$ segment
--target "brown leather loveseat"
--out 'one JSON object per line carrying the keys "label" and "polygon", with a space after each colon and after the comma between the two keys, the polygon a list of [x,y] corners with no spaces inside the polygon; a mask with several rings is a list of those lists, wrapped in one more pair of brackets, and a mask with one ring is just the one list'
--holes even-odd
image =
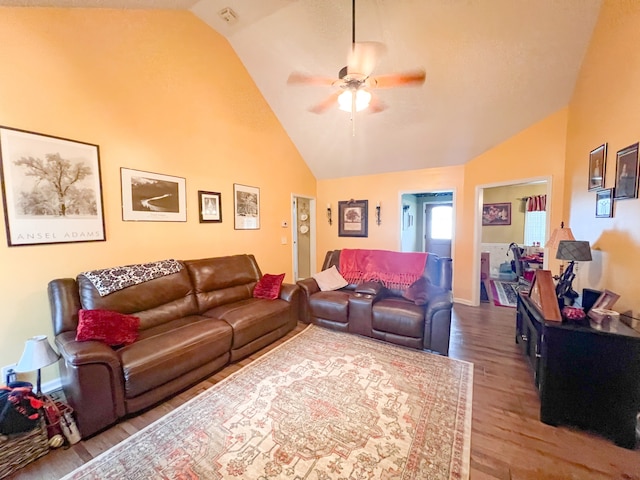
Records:
{"label": "brown leather loveseat", "polygon": [[[300,290],[296,285],[282,284],[278,300],[253,299],[252,290],[262,275],[253,255],[233,256],[176,262],[183,267],[176,273],[158,277],[102,296],[91,281],[82,273],[75,279],[67,278],[50,281],[48,289],[56,344],[62,356],[61,375],[64,393],[76,413],[78,427],[84,438],[116,422],[119,418],[142,410],[214,373],[230,362],[244,358],[276,340],[295,328],[299,308]],[[132,344],[114,348],[99,341],[76,341],[80,309],[113,311],[136,316],[141,320],[138,337]]]}
{"label": "brown leather loveseat", "polygon": [[[424,288],[422,302],[411,301],[403,297],[404,291],[399,289],[385,287],[379,282],[352,283],[340,289],[331,291],[322,291],[314,278],[308,278],[297,282],[303,292],[301,304],[300,320],[306,323],[312,323],[336,330],[354,333],[413,348],[429,350],[444,355],[448,355],[452,305],[452,259],[429,253],[424,267],[422,284]],[[334,250],[327,253],[322,267],[323,271],[335,266],[339,271],[341,250]]]}

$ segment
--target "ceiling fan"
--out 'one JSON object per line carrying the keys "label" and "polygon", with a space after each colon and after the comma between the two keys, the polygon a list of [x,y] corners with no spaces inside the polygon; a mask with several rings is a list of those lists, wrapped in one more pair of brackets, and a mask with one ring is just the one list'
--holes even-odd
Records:
{"label": "ceiling fan", "polygon": [[386,106],[371,90],[382,88],[390,88],[404,86],[417,86],[423,84],[425,79],[425,71],[421,69],[409,72],[371,76],[379,58],[387,50],[383,44],[376,42],[355,42],[355,0],[352,0],[352,46],[347,65],[340,70],[337,79],[329,77],[308,75],[304,73],[296,72],[290,73],[287,84],[294,85],[330,86],[337,87],[334,92],[321,102],[309,108],[312,113],[322,114],[337,104],[341,110],[353,113],[366,109],[371,113],[376,113],[384,110]]}

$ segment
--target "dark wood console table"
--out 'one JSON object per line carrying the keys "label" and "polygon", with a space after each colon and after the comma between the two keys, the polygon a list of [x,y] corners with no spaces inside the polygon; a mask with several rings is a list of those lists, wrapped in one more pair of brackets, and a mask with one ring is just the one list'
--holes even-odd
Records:
{"label": "dark wood console table", "polygon": [[637,416],[640,411],[640,333],[621,321],[611,321],[598,325],[587,319],[581,323],[547,322],[525,292],[519,293],[516,323],[516,340],[530,364],[541,401],[540,420],[549,425],[571,425],[595,432],[612,439],[617,445],[632,449],[636,444],[636,428]]}

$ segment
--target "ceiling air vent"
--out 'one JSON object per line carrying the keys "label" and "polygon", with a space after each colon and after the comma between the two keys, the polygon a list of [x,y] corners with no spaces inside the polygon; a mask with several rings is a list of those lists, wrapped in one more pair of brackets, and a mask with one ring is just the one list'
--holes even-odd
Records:
{"label": "ceiling air vent", "polygon": [[229,25],[232,25],[236,24],[238,20],[238,16],[230,7],[226,7],[218,12],[219,17],[226,23]]}

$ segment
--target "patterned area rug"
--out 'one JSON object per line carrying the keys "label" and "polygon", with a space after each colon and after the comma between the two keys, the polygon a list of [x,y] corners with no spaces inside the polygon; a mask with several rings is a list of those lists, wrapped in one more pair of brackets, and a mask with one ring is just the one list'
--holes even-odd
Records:
{"label": "patterned area rug", "polygon": [[495,280],[490,280],[494,303],[495,305],[500,306],[517,308],[517,293],[516,291],[517,283],[512,283]]}
{"label": "patterned area rug", "polygon": [[360,337],[310,326],[301,333],[68,475],[65,479],[121,479],[125,478],[204,479],[379,479],[468,479],[469,473],[473,364]]}

